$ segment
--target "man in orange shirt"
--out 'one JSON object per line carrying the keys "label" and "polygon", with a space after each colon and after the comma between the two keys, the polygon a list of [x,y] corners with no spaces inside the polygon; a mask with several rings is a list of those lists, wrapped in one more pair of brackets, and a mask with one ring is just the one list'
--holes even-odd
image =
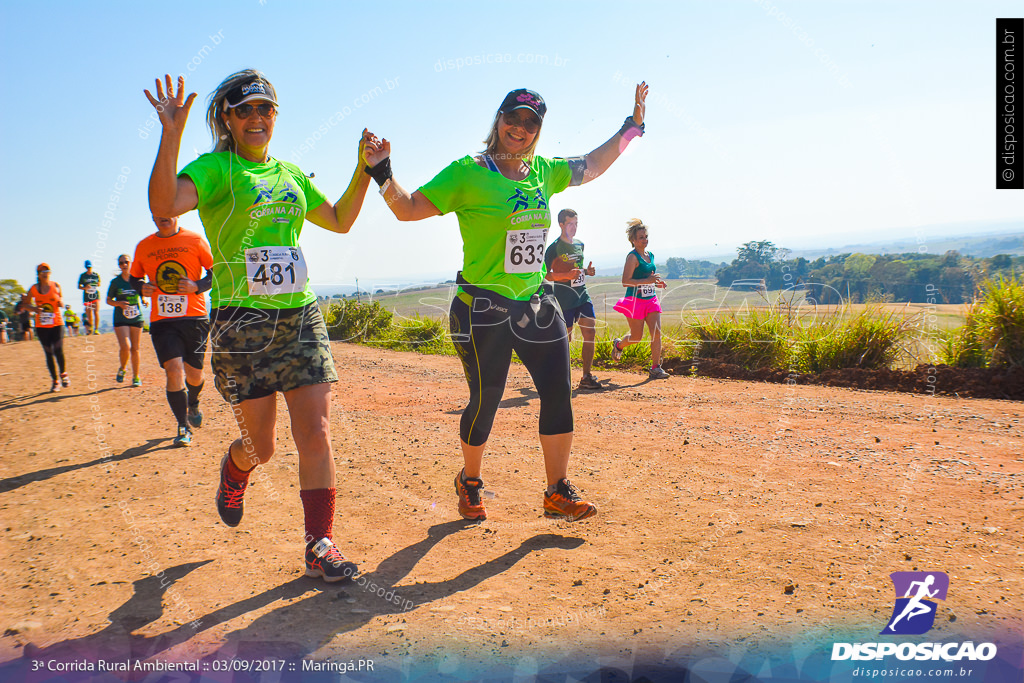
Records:
{"label": "man in orange shirt", "polygon": [[[152,298],[150,332],[157,357],[167,376],[167,399],[178,424],[178,432],[173,443],[178,446],[190,446],[192,439],[192,428],[200,428],[203,414],[199,411],[199,395],[203,387],[203,364],[207,346],[209,323],[204,292],[211,288],[213,262],[210,246],[200,234],[178,227],[176,218],[152,217],[158,232],[145,238],[137,245],[130,272],[130,282],[143,296]],[[199,277],[205,267],[207,275]]]}

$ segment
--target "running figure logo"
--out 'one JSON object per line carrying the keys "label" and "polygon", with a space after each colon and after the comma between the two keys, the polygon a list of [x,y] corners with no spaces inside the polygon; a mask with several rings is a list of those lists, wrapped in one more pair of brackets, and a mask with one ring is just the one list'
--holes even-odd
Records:
{"label": "running figure logo", "polygon": [[273,201],[273,192],[265,180],[260,180],[250,189],[257,190],[257,196],[253,204],[253,206],[261,203]]}
{"label": "running figure logo", "polygon": [[285,202],[297,203],[298,199],[295,189],[290,183],[284,181],[283,186],[281,200]]}
{"label": "running figure logo", "polygon": [[512,212],[514,213],[524,209],[529,209],[529,198],[517,187],[506,201],[506,203],[515,200]]}
{"label": "running figure logo", "polygon": [[541,189],[537,189],[534,198],[537,203],[537,209],[547,209],[548,205]]}
{"label": "running figure logo", "polygon": [[949,584],[949,576],[942,572],[895,572],[890,575],[897,596],[891,618],[881,634],[891,634],[914,635],[926,633],[933,626],[938,604],[933,599],[946,600]]}

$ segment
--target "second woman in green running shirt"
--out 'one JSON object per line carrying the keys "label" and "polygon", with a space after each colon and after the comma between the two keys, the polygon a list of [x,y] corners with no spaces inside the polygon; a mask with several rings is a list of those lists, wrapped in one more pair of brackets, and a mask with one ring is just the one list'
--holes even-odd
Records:
{"label": "second woman in green running shirt", "polygon": [[481,154],[459,158],[416,191],[409,193],[394,180],[390,165],[390,142],[372,138],[363,153],[368,171],[381,188],[380,192],[398,220],[412,221],[453,212],[457,215],[463,241],[464,263],[457,281],[460,286],[450,308],[451,333],[469,384],[470,400],[461,418],[460,433],[464,467],[454,479],[460,513],[465,519],[484,520],[487,514],[481,499],[483,453],[504,388],[513,350],[531,374],[540,397],[539,431],[548,485],[543,498],[544,516],[574,521],[595,515],[597,506],[582,499],[567,477],[573,434],[568,342],[565,325],[552,295],[545,295],[541,286],[544,280],[573,279],[581,272],[577,269],[558,274],[546,272],[543,259],[550,220],[549,197],[569,187],[589,182],[607,170],[634,136],[642,135],[647,84],[641,82],[636,89],[633,111],[615,135],[587,155],[568,159],[539,157],[534,153],[547,106],[538,93],[524,89],[513,90],[502,100]]}

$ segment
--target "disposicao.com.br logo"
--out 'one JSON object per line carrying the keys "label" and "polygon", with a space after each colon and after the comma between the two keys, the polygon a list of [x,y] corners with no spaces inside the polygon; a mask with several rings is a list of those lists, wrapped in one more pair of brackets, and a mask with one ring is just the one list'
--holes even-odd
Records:
{"label": "disposicao.com.br logo", "polygon": [[945,600],[948,592],[949,576],[942,572],[894,572],[890,576],[896,592],[896,597],[892,617],[880,634],[893,634],[914,635],[926,633],[932,628],[938,604],[931,599]]}
{"label": "disposicao.com.br logo", "polygon": [[[879,635],[918,635],[928,632],[933,626],[937,609],[935,599],[946,600],[949,584],[949,576],[942,572],[895,572],[890,575],[896,594],[892,615]],[[895,643],[889,642],[845,643],[834,643],[831,657],[832,661],[845,660],[880,660],[893,655],[900,660],[986,661],[994,658],[998,652],[994,643],[973,644],[970,640],[962,643],[956,642]]]}

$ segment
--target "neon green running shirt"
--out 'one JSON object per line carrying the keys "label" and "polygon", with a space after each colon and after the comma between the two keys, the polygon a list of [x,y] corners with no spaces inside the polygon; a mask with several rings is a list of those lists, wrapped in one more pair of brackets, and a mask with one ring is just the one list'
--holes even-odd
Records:
{"label": "neon green running shirt", "polygon": [[213,254],[213,284],[211,292],[212,307],[237,306],[264,309],[298,308],[317,300],[309,285],[304,258],[297,245],[307,212],[316,208],[327,199],[294,164],[273,159],[265,163],[250,162],[229,151],[202,155],[184,167],[178,175],[190,177],[197,189],[199,215]]}
{"label": "neon green running shirt", "polygon": [[547,203],[551,196],[566,189],[570,185],[571,173],[567,160],[559,158],[551,159],[535,156],[530,164],[531,172],[523,181],[515,181],[479,165],[472,156],[467,156],[449,165],[418,190],[443,214],[457,213],[463,244],[463,276],[469,283],[514,300],[528,300],[541,284],[545,276],[544,253],[552,216]]}

